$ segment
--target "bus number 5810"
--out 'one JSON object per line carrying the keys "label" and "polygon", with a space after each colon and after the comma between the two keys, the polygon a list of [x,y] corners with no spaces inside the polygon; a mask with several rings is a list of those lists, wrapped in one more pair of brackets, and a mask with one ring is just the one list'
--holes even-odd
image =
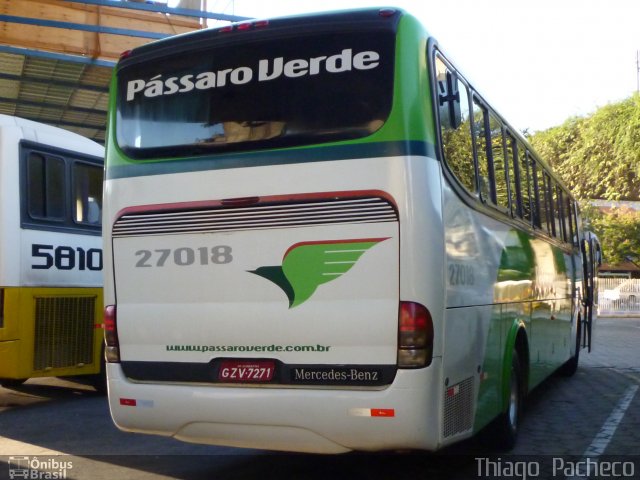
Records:
{"label": "bus number 5810", "polygon": [[97,271],[102,270],[103,265],[102,250],[98,248],[85,249],[81,247],[58,246],[39,244],[32,244],[32,257],[39,259],[37,263],[32,263],[32,269],[50,269],[55,266],[56,269],[63,270],[72,270],[77,267],[80,270],[88,270]]}

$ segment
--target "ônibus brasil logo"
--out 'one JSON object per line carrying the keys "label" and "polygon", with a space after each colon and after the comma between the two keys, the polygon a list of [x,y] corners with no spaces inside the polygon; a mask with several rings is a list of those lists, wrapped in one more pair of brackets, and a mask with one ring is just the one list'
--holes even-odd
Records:
{"label": "\u00f4nibus brasil logo", "polygon": [[303,242],[294,244],[284,254],[282,266],[264,266],[250,272],[265,278],[279,286],[289,298],[289,308],[296,307],[309,299],[320,285],[330,282],[338,278],[350,270],[365,252],[377,244],[389,238],[382,238]]}

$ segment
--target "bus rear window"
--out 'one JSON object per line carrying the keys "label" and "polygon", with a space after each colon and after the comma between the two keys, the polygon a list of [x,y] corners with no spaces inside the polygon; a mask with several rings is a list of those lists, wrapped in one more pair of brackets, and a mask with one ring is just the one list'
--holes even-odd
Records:
{"label": "bus rear window", "polygon": [[183,51],[163,58],[125,65],[118,71],[117,142],[126,154],[134,158],[189,156],[208,153],[287,147],[358,138],[370,135],[382,126],[391,111],[395,35],[391,32],[365,32],[301,36]]}

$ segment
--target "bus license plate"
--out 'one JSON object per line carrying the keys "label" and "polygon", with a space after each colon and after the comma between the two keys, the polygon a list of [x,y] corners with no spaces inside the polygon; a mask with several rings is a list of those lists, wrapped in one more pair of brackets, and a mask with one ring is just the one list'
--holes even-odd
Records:
{"label": "bus license plate", "polygon": [[271,381],[274,375],[275,369],[275,362],[270,360],[224,360],[220,365],[218,376],[219,382],[242,383],[254,383]]}

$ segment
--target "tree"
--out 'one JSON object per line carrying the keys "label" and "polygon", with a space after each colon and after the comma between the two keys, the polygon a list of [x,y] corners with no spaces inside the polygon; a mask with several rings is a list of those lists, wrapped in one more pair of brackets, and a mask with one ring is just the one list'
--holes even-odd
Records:
{"label": "tree", "polygon": [[582,200],[583,217],[588,222],[588,228],[595,232],[601,240],[607,264],[625,262],[625,256],[640,257],[640,215],[630,209],[620,208],[602,211],[588,205],[587,199],[628,200],[638,201],[640,197],[640,95],[636,94],[626,100],[600,108],[590,116],[570,118],[562,125],[529,136],[529,140],[542,157],[553,166],[555,171],[559,173],[576,197]]}
{"label": "tree", "polygon": [[588,228],[596,233],[601,242],[606,263],[613,264],[625,262],[628,256],[634,259],[640,258],[640,215],[628,208],[621,207],[603,211],[591,206],[584,206],[582,212],[588,223]]}
{"label": "tree", "polygon": [[640,95],[637,94],[621,102],[602,107],[590,116],[570,118],[562,125],[532,135],[529,139],[536,150],[554,167],[578,198],[601,198],[611,200],[638,200],[640,196]]}

